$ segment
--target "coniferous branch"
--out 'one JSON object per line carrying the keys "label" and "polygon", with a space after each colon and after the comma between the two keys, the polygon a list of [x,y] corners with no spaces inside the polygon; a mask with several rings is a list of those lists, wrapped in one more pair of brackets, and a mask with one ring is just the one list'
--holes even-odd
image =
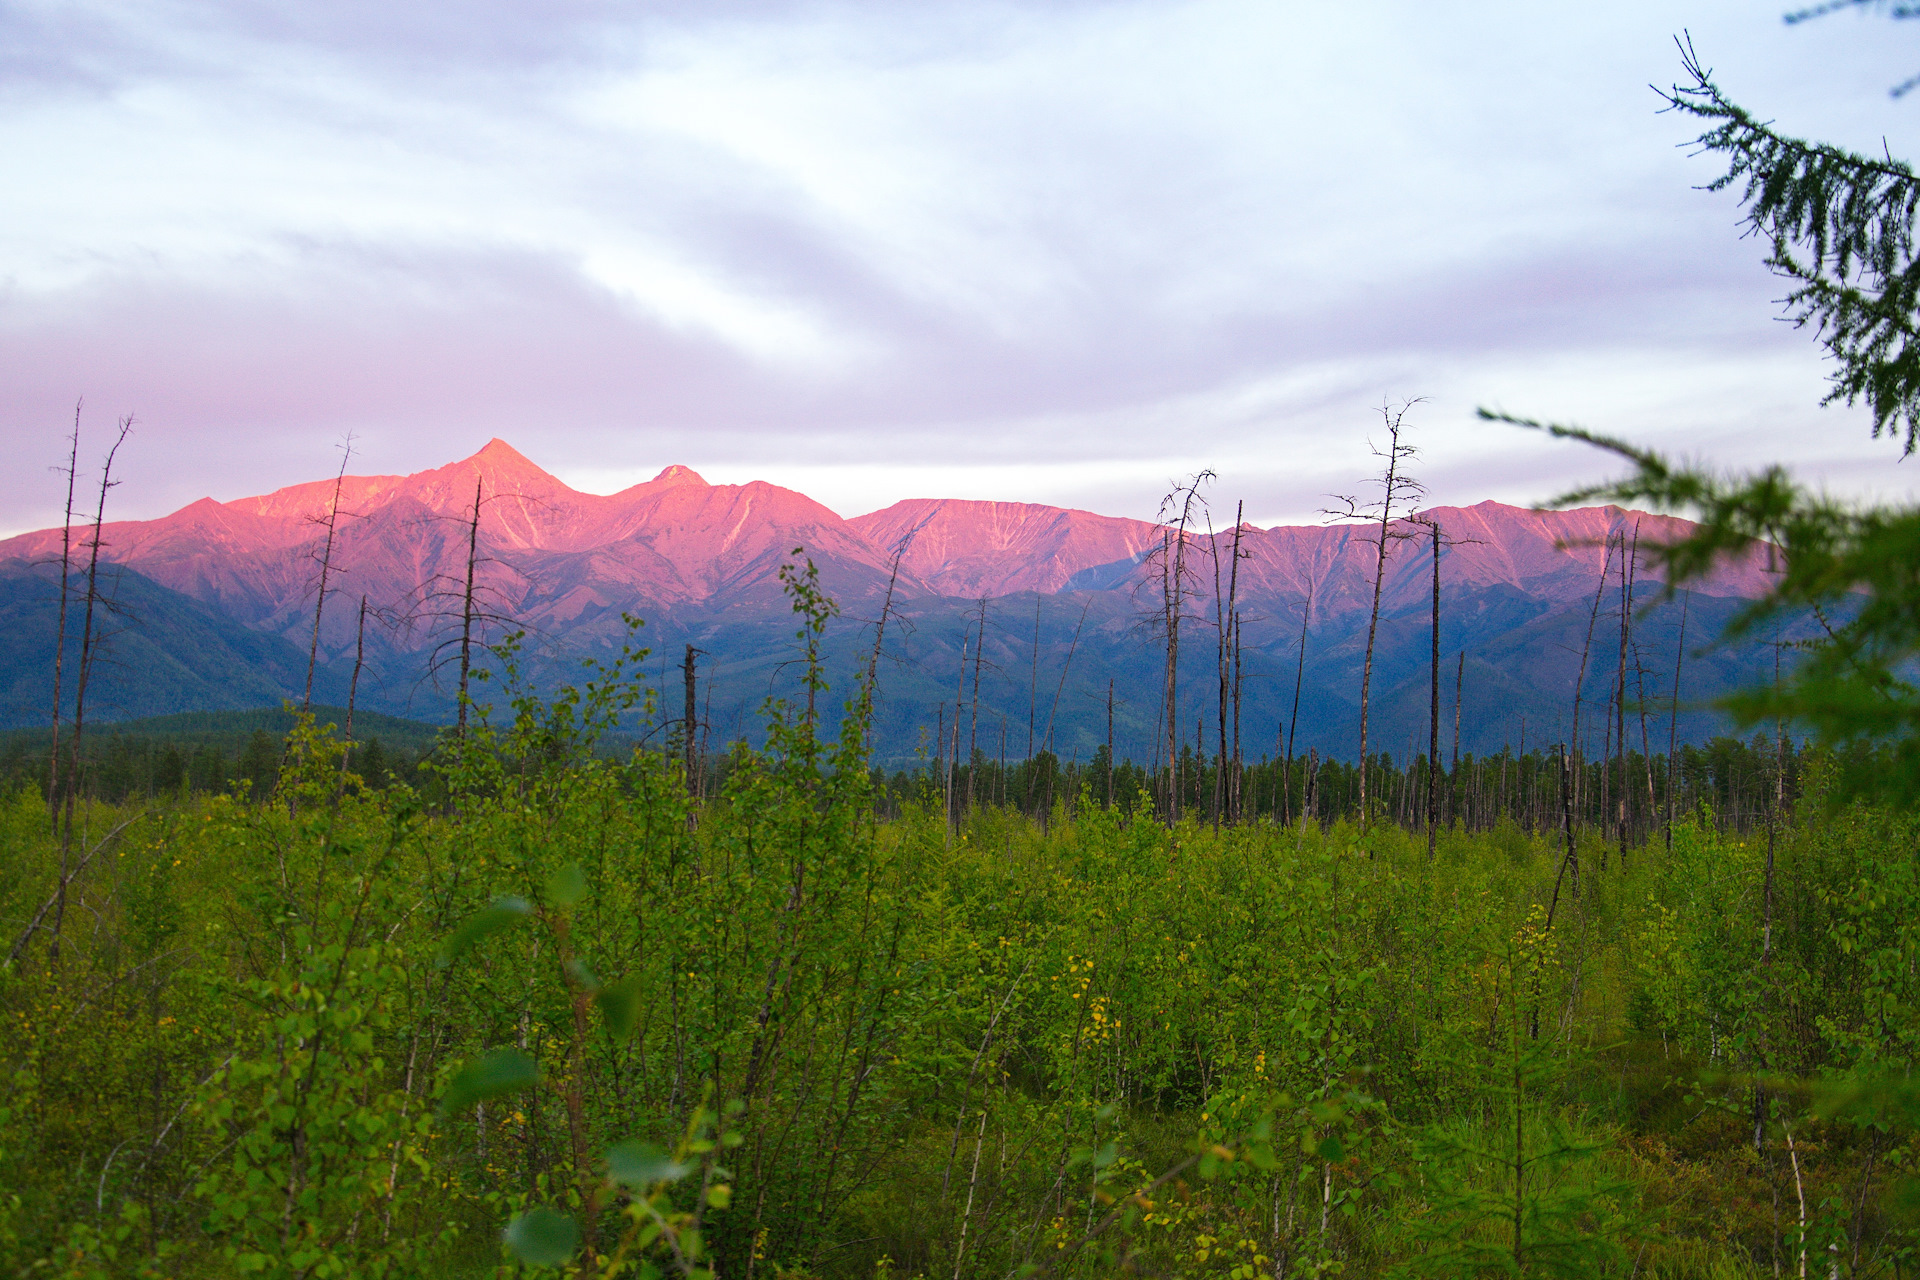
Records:
{"label": "coniferous branch", "polygon": [[1766,554],[1769,590],[1734,614],[1722,639],[1740,640],[1809,612],[1824,620],[1825,636],[1804,646],[1806,657],[1782,684],[1744,690],[1719,701],[1746,728],[1775,718],[1801,722],[1829,743],[1886,743],[1885,774],[1848,780],[1834,793],[1873,792],[1909,805],[1920,797],[1920,691],[1906,677],[1920,653],[1920,506],[1863,506],[1807,491],[1778,466],[1745,475],[1721,476],[1592,431],[1481,410],[1481,418],[1540,430],[1614,453],[1634,466],[1625,477],[1561,495],[1551,505],[1569,505],[1597,498],[1689,514],[1697,525],[1683,536],[1647,545],[1648,560],[1662,569],[1664,599],[1732,557]]}
{"label": "coniferous branch", "polygon": [[1694,145],[1725,158],[1728,170],[1703,188],[1710,191],[1739,188],[1746,226],[1769,243],[1766,266],[1795,284],[1782,303],[1795,327],[1812,327],[1838,365],[1823,404],[1866,402],[1873,415],[1873,434],[1902,437],[1904,456],[1920,445],[1920,265],[1915,256],[1914,223],[1920,215],[1920,175],[1890,155],[1878,160],[1837,147],[1788,137],[1727,98],[1701,64],[1689,40],[1680,41],[1683,66],[1692,82],[1658,90],[1670,109],[1709,123]]}

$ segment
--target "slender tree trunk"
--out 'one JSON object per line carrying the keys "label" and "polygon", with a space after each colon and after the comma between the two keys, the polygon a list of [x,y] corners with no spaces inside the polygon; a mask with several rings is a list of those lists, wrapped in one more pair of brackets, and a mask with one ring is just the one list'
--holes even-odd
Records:
{"label": "slender tree trunk", "polygon": [[1030,685],[1029,740],[1026,755],[1030,763],[1035,754],[1037,723],[1037,664],[1040,635],[1041,597],[1036,593],[1035,619],[1030,664]]}
{"label": "slender tree trunk", "polygon": [[463,596],[463,616],[460,646],[457,722],[457,736],[464,738],[468,720],[472,633],[475,614],[474,593],[475,570],[477,561],[477,532],[482,500],[482,481],[476,480],[475,498],[469,529],[469,544],[466,562]]}
{"label": "slender tree trunk", "polygon": [[73,763],[63,809],[61,841],[61,865],[48,962],[57,966],[68,889],[76,799],[84,779],[83,746],[86,696],[99,640],[94,621],[99,598],[98,575],[105,501],[114,482],[110,476],[117,452],[132,429],[131,417],[121,419],[116,439],[105,458],[90,546],[71,752]]}
{"label": "slender tree trunk", "polygon": [[1584,679],[1590,654],[1593,634],[1597,621],[1598,609],[1604,592],[1613,543],[1610,537],[1604,545],[1600,579],[1590,611],[1589,626],[1583,648],[1574,694],[1572,744],[1575,794],[1574,799],[1578,804],[1582,780],[1581,771],[1583,752],[1580,736],[1580,719],[1583,699]]}
{"label": "slender tree trunk", "polygon": [[[1564,868],[1571,873],[1572,889],[1577,896],[1580,886],[1580,868],[1573,821],[1573,802],[1574,794],[1572,774],[1573,763],[1566,748],[1562,745],[1560,764],[1562,832]],[[1549,923],[1552,913],[1550,908]]]}
{"label": "slender tree trunk", "polygon": [[314,679],[325,599],[327,595],[341,491],[344,479],[344,473],[351,456],[351,441],[345,448],[330,502],[321,562],[302,708],[303,713],[310,712]]}
{"label": "slender tree trunk", "polygon": [[[1295,686],[1290,715],[1282,777],[1283,797],[1288,810],[1283,820],[1291,824],[1290,799],[1290,780],[1301,691],[1303,682],[1305,649],[1315,586],[1310,582],[1303,610],[1302,624],[1298,648]],[[1306,788],[1303,780],[1303,817],[1306,809]]]}
{"label": "slender tree trunk", "polygon": [[1667,851],[1671,852],[1675,805],[1677,745],[1677,719],[1683,666],[1685,633],[1690,607],[1690,590],[1683,598],[1683,612],[1676,652],[1675,674],[1670,711],[1669,747],[1666,771],[1666,820],[1665,843]]}
{"label": "slender tree trunk", "polygon": [[[858,697],[859,712],[863,725],[871,721],[875,702],[878,662],[882,652],[885,629],[889,618],[901,561],[918,531],[917,527],[900,539],[894,548],[891,556],[888,584],[883,599],[883,606],[876,628],[876,637]],[[865,734],[863,744],[863,756],[870,767],[873,735]],[[711,679],[708,685],[707,708],[710,713],[712,685]],[[710,716],[702,724],[710,725]]]}
{"label": "slender tree trunk", "polygon": [[956,774],[958,767],[958,744],[960,720],[965,701],[967,672],[968,644],[967,638],[963,637],[956,694],[956,713],[952,728],[953,746],[946,779],[946,826],[949,845],[957,823],[958,814],[956,806]]}
{"label": "slender tree trunk", "polygon": [[1233,621],[1232,667],[1233,671],[1232,692],[1233,697],[1232,768],[1229,802],[1230,817],[1236,822],[1242,820],[1244,813],[1245,764],[1242,753],[1241,730],[1243,667],[1243,653],[1242,620],[1236,608],[1231,614]]}
{"label": "slender tree trunk", "polygon": [[[1756,1155],[1764,1158],[1765,1123],[1767,1108],[1767,1093],[1759,1082],[1769,1066],[1769,1035],[1772,956],[1773,912],[1775,877],[1775,846],[1779,801],[1783,776],[1776,756],[1774,804],[1768,814],[1767,837],[1762,892],[1762,937],[1760,990],[1757,1002],[1759,1016],[1753,1097],[1753,1138]],[[1775,643],[1775,666],[1774,681],[1776,692],[1779,684],[1780,645]],[[1784,733],[1780,732],[1780,742],[1784,745]]]}
{"label": "slender tree trunk", "polygon": [[[690,643],[685,645],[683,668],[684,703],[683,714],[683,765],[684,781],[690,801],[698,801],[701,791],[699,773],[700,764],[696,732],[698,721],[696,647]],[[689,811],[689,823],[694,819],[691,805]]]}
{"label": "slender tree trunk", "polygon": [[1227,613],[1230,635],[1228,658],[1231,672],[1231,684],[1233,731],[1231,749],[1232,770],[1226,799],[1229,821],[1238,821],[1241,807],[1241,773],[1240,733],[1241,673],[1240,622],[1237,606],[1237,573],[1244,516],[1244,501],[1236,504],[1236,516],[1228,581]]}
{"label": "slender tree trunk", "polygon": [[1464,671],[1464,650],[1458,654],[1456,677],[1456,688],[1452,742],[1451,764],[1448,777],[1449,811],[1449,822],[1461,815],[1463,809],[1459,776],[1462,702]]}
{"label": "slender tree trunk", "polygon": [[969,737],[969,767],[966,802],[968,809],[972,809],[975,798],[975,774],[974,763],[979,754],[977,739],[981,669],[984,650],[984,636],[987,599],[983,596],[979,601],[978,635],[975,650]]}
{"label": "slender tree trunk", "polygon": [[1006,750],[1007,740],[1007,724],[1004,714],[1001,718],[1001,735],[999,766],[1000,796],[1000,805],[1004,809],[1007,803],[1008,794],[1007,787]]}
{"label": "slender tree trunk", "polygon": [[1432,549],[1430,725],[1426,809],[1428,844],[1428,862],[1433,862],[1436,856],[1439,819],[1438,806],[1440,683],[1440,575],[1441,531],[1438,520],[1430,521]]}
{"label": "slender tree trunk", "polygon": [[[1363,833],[1368,825],[1368,747],[1371,675],[1376,641],[1378,616],[1383,586],[1392,503],[1383,503],[1366,645],[1361,686],[1359,749],[1360,764],[1359,785],[1360,824]],[[1397,452],[1390,456],[1387,478],[1387,493],[1392,496],[1398,459]]]}
{"label": "slender tree trunk", "polygon": [[1183,620],[1187,543],[1199,484],[1212,475],[1202,471],[1163,500],[1161,511],[1163,520],[1177,498],[1179,511],[1170,529],[1162,528],[1163,620],[1166,629],[1167,651],[1164,696],[1164,730],[1169,784],[1167,822],[1171,825],[1178,822],[1181,802],[1179,725],[1177,687],[1180,633]]}
{"label": "slender tree trunk", "polygon": [[1107,753],[1105,786],[1107,807],[1111,810],[1114,800],[1113,785],[1114,753],[1113,713],[1114,705],[1114,680],[1110,677],[1107,699],[1106,736]]}
{"label": "slender tree trunk", "polygon": [[59,828],[60,733],[63,712],[62,699],[64,648],[70,591],[73,510],[77,473],[77,457],[80,426],[81,404],[77,403],[73,431],[70,437],[70,459],[66,471],[68,481],[63,528],[58,615],[53,665],[53,694],[48,792],[48,815],[51,831]]}
{"label": "slender tree trunk", "polygon": [[1627,685],[1627,663],[1631,631],[1631,585],[1634,560],[1637,556],[1637,529],[1632,550],[1628,550],[1624,532],[1622,536],[1623,561],[1621,565],[1619,650],[1615,705],[1615,736],[1617,764],[1616,790],[1618,850],[1622,874],[1626,871],[1629,839],[1629,818],[1625,700]]}
{"label": "slender tree trunk", "polygon": [[1317,805],[1320,767],[1316,748],[1310,748],[1307,757],[1306,774],[1303,784],[1303,817],[1312,817],[1318,820],[1319,812]]}
{"label": "slender tree trunk", "polygon": [[1056,693],[1050,708],[1049,720],[1042,738],[1041,748],[1043,752],[1051,751],[1051,739],[1057,716],[1058,706],[1061,699],[1073,659],[1077,651],[1077,646],[1092,599],[1090,594],[1083,606],[1083,611],[1077,623],[1056,689]]}
{"label": "slender tree trunk", "polygon": [[1165,555],[1163,590],[1163,605],[1167,640],[1164,701],[1168,780],[1168,821],[1170,825],[1178,822],[1180,809],[1177,682],[1180,618],[1182,610],[1180,549],[1184,541],[1183,531],[1170,540],[1163,536]]}
{"label": "slender tree trunk", "polygon": [[1216,681],[1217,747],[1212,792],[1212,819],[1215,832],[1219,830],[1225,801],[1224,780],[1227,738],[1228,668],[1228,623],[1218,556],[1218,537],[1208,518],[1208,541],[1214,577],[1213,596],[1216,618]]}
{"label": "slender tree trunk", "polygon": [[363,593],[359,605],[354,668],[351,674],[343,732],[346,748],[341,761],[341,775],[336,791],[336,798],[344,792],[345,776],[350,766],[354,736],[353,724],[357,695],[357,687],[364,663],[364,632],[368,608],[367,597]]}

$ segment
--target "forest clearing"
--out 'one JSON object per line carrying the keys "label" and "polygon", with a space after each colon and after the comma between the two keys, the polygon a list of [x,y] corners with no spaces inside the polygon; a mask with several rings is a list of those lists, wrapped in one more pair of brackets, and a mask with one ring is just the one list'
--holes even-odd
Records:
{"label": "forest clearing", "polygon": [[[813,709],[832,696],[816,666],[799,704],[770,703],[766,748],[736,747],[711,795],[672,750],[607,756],[594,744],[651,696],[615,666],[550,700],[514,692],[508,651],[503,714],[448,735],[420,786],[364,784],[329,727],[299,724],[273,790],[80,805],[64,849],[39,788],[18,783],[5,802],[0,916],[24,922],[0,981],[7,1088],[0,1118],[0,1246],[19,1274],[62,1276],[702,1275],[743,1276],[1713,1276],[1905,1274],[1913,1239],[1913,1156],[1904,1081],[1914,1053],[1920,889],[1912,818],[1825,797],[1839,764],[1827,753],[1755,754],[1762,798],[1731,819],[1702,791],[1672,818],[1650,809],[1619,830],[1538,807],[1457,815],[1433,836],[1382,813],[1210,821],[1203,803],[1169,823],[1145,790],[1110,806],[1083,769],[1036,813],[986,794],[956,807],[931,769],[902,793],[868,771],[861,735],[871,686],[857,683],[835,742],[816,734]],[[799,591],[812,626],[827,606]]]}

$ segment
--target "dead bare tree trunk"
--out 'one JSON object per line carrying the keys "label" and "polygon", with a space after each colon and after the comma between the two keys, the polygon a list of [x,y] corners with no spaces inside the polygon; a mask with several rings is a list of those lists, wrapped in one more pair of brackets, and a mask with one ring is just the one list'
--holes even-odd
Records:
{"label": "dead bare tree trunk", "polygon": [[1621,567],[1619,649],[1615,704],[1615,732],[1617,788],[1616,807],[1617,838],[1621,872],[1626,870],[1629,839],[1629,817],[1625,707],[1627,663],[1630,637],[1631,589],[1633,559],[1637,554],[1637,528],[1633,551],[1628,551],[1625,533],[1621,535],[1623,558]]}
{"label": "dead bare tree trunk", "polygon": [[351,438],[346,444],[330,502],[320,566],[320,572],[302,707],[303,714],[311,710],[313,686],[324,605],[327,593],[336,531],[340,496],[345,470],[351,457]]}
{"label": "dead bare tree trunk", "polygon": [[[1360,823],[1363,832],[1367,829],[1370,818],[1368,806],[1370,684],[1376,641],[1378,616],[1387,552],[1388,509],[1383,506],[1361,686],[1359,748],[1359,776],[1358,780]],[[1390,462],[1386,478],[1390,487],[1393,480],[1393,466]]]}
{"label": "dead bare tree trunk", "polygon": [[1233,726],[1231,749],[1232,769],[1226,799],[1229,821],[1239,821],[1241,809],[1242,769],[1240,745],[1241,667],[1240,620],[1237,605],[1237,574],[1244,517],[1244,500],[1237,503],[1229,574],[1226,613],[1229,629],[1228,659],[1231,673],[1232,718]]}
{"label": "dead bare tree trunk", "polygon": [[[1173,708],[1171,704],[1174,641],[1171,576],[1172,568],[1171,534],[1163,528],[1159,559],[1161,594],[1162,635],[1167,638],[1168,660],[1163,676],[1159,717],[1156,723],[1151,760],[1153,787],[1163,788],[1161,810],[1171,824],[1175,803],[1171,749]],[[1163,778],[1161,767],[1164,754],[1167,770]]]}
{"label": "dead bare tree trunk", "polygon": [[98,642],[95,620],[96,607],[99,603],[98,573],[106,497],[115,483],[111,477],[114,460],[134,424],[131,416],[120,420],[117,436],[104,461],[92,535],[90,542],[72,744],[73,767],[65,797],[61,838],[61,873],[56,900],[48,962],[57,965],[68,887],[76,799],[84,779],[83,742],[86,697]]}
{"label": "dead bare tree trunk", "polygon": [[1056,689],[1056,693],[1051,705],[1049,719],[1041,744],[1041,751],[1051,751],[1051,739],[1057,716],[1058,708],[1077,648],[1077,644],[1093,597],[1089,595],[1083,607],[1083,611],[1077,623]]}
{"label": "dead bare tree trunk", "polygon": [[[1303,607],[1302,624],[1298,648],[1295,686],[1287,735],[1282,777],[1283,801],[1283,820],[1290,825],[1292,819],[1290,789],[1291,772],[1300,699],[1303,683],[1305,650],[1314,592],[1314,584],[1309,582],[1307,595]],[[1308,783],[1303,777],[1303,818],[1308,810]]]}
{"label": "dead bare tree trunk", "polygon": [[962,653],[960,657],[956,695],[956,714],[952,726],[953,747],[944,781],[947,838],[950,846],[952,835],[957,826],[955,775],[958,768],[958,743],[960,718],[965,700],[968,650],[967,639],[963,637]]}
{"label": "dead bare tree trunk", "polygon": [[1633,645],[1633,652],[1646,796],[1645,818],[1647,833],[1650,839],[1652,826],[1659,820],[1658,801],[1651,754],[1646,685],[1647,669],[1637,641]]}
{"label": "dead bare tree trunk", "polygon": [[53,691],[48,791],[48,816],[51,830],[59,830],[60,732],[63,712],[62,695],[64,648],[70,591],[73,509],[77,475],[77,459],[80,425],[81,403],[76,403],[73,433],[70,437],[70,458],[66,471],[68,482],[64,516],[59,585],[59,604],[53,664]]}
{"label": "dead bare tree trunk", "polygon": [[1163,530],[1162,554],[1163,616],[1167,645],[1164,698],[1164,741],[1167,754],[1168,798],[1167,820],[1170,825],[1179,821],[1180,801],[1179,757],[1180,753],[1177,687],[1180,630],[1183,619],[1188,531],[1192,525],[1196,503],[1205,504],[1198,494],[1199,485],[1214,478],[1211,470],[1196,473],[1163,498],[1158,515],[1162,522],[1171,526]]}
{"label": "dead bare tree trunk", "polygon": [[1670,727],[1666,774],[1666,817],[1665,844],[1667,851],[1671,852],[1675,805],[1677,742],[1677,722],[1684,654],[1684,643],[1690,605],[1690,590],[1683,598],[1683,611],[1676,651],[1675,675],[1670,710]]}
{"label": "dead bare tree trunk", "polygon": [[362,594],[359,605],[354,668],[351,675],[343,731],[346,748],[341,760],[340,779],[336,791],[336,798],[344,791],[345,781],[351,758],[353,741],[353,724],[357,695],[357,687],[364,663],[364,634],[368,607],[366,594]]}
{"label": "dead bare tree trunk", "polygon": [[698,742],[696,732],[698,721],[696,657],[699,651],[690,643],[685,646],[683,669],[684,695],[683,732],[683,766],[684,780],[690,802],[698,800],[701,792],[699,772]]}
{"label": "dead bare tree trunk", "polygon": [[463,594],[463,612],[458,689],[457,737],[465,738],[470,701],[469,688],[472,635],[475,613],[474,582],[477,557],[477,532],[481,509],[483,480],[476,480],[475,499],[469,527],[469,542]]}
{"label": "dead bare tree trunk", "polygon": [[1412,503],[1423,491],[1419,483],[1401,472],[1402,464],[1418,454],[1415,447],[1401,442],[1405,414],[1415,401],[1409,401],[1396,409],[1386,404],[1380,408],[1388,436],[1388,450],[1374,449],[1374,454],[1387,462],[1381,479],[1382,495],[1377,504],[1362,504],[1352,497],[1341,499],[1345,508],[1330,513],[1339,518],[1351,518],[1364,512],[1378,517],[1373,587],[1360,691],[1359,758],[1358,793],[1361,829],[1364,833],[1369,823],[1369,749],[1370,687],[1376,643],[1378,618],[1390,545],[1392,523],[1403,502]]}
{"label": "dead bare tree trunk", "polygon": [[977,768],[973,767],[979,752],[977,739],[981,670],[984,648],[987,598],[983,596],[978,602],[978,632],[975,646],[969,733],[969,768],[967,786],[966,805],[970,812],[975,802]]}
{"label": "dead bare tree trunk", "polygon": [[1583,699],[1584,678],[1588,663],[1599,605],[1604,592],[1612,548],[1611,538],[1604,545],[1600,579],[1590,611],[1589,626],[1583,648],[1574,694],[1572,742],[1574,777],[1574,800],[1577,806],[1583,780],[1581,768],[1583,755],[1580,737],[1580,717]]}
{"label": "dead bare tree trunk", "polygon": [[1113,801],[1114,737],[1113,727],[1114,681],[1110,676],[1107,700],[1107,732],[1106,739],[1107,747],[1105,789],[1107,807],[1111,809]]}
{"label": "dead bare tree trunk", "polygon": [[1213,595],[1216,618],[1216,702],[1218,739],[1212,793],[1212,818],[1214,829],[1218,831],[1223,814],[1227,733],[1228,671],[1228,622],[1218,557],[1218,536],[1208,517],[1208,541],[1213,570]]}
{"label": "dead bare tree trunk", "polygon": [[1241,728],[1243,681],[1244,677],[1243,622],[1236,608],[1233,612],[1232,666],[1233,670],[1232,691],[1233,700],[1232,769],[1229,805],[1232,821],[1239,822],[1244,818],[1244,797],[1245,765],[1242,753]]}
{"label": "dead bare tree trunk", "polygon": [[1455,713],[1452,740],[1451,763],[1449,774],[1449,822],[1461,814],[1459,778],[1462,699],[1464,672],[1464,650],[1458,653],[1456,680]]}
{"label": "dead bare tree trunk", "polygon": [[1428,862],[1434,861],[1437,852],[1438,808],[1440,681],[1440,578],[1441,532],[1438,520],[1429,520],[1432,543],[1430,734],[1428,761],[1427,811],[1428,845]]}

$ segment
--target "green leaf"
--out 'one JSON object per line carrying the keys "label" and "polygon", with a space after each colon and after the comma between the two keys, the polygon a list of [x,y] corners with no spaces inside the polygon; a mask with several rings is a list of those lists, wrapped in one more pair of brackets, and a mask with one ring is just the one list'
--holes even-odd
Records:
{"label": "green leaf", "polygon": [[578,863],[570,863],[555,871],[548,879],[545,886],[545,896],[548,903],[557,908],[565,909],[573,906],[586,896],[588,887],[585,874]]}
{"label": "green leaf", "polygon": [[642,1189],[659,1183],[676,1181],[689,1171],[687,1167],[677,1162],[660,1146],[637,1140],[628,1140],[608,1149],[607,1158],[610,1174],[614,1181],[633,1189]]}
{"label": "green leaf", "polygon": [[1330,1134],[1325,1137],[1318,1146],[1317,1153],[1322,1159],[1330,1163],[1339,1163],[1345,1159],[1344,1148],[1338,1138]]}
{"label": "green leaf", "polygon": [[625,1041],[632,1033],[641,1008],[641,978],[638,974],[629,976],[601,989],[597,994],[596,999],[610,1037],[617,1043]]}
{"label": "green leaf", "polygon": [[572,1217],[543,1206],[531,1209],[513,1219],[504,1230],[504,1242],[521,1262],[534,1266],[557,1267],[566,1263],[577,1250],[580,1237],[579,1228]]}
{"label": "green leaf", "polygon": [[534,1059],[515,1047],[495,1050],[471,1062],[455,1075],[441,1101],[440,1114],[444,1116],[459,1114],[484,1100],[534,1087],[540,1080],[539,1066]]}
{"label": "green leaf", "polygon": [[524,899],[517,897],[504,897],[470,917],[455,930],[441,947],[437,959],[438,967],[445,968],[475,943],[492,934],[515,924],[532,914],[533,907]]}

